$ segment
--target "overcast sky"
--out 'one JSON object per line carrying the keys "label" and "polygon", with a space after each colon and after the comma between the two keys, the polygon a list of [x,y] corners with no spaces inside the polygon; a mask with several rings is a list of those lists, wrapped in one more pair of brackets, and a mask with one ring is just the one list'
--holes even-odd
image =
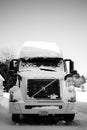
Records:
{"label": "overcast sky", "polygon": [[0,0],[0,48],[5,47],[9,47],[15,49],[19,48],[25,41],[42,41],[55,42],[59,45],[63,52],[65,58],[70,58],[75,61],[75,65],[76,69],[81,73],[79,74],[83,74],[87,75],[87,0]]}

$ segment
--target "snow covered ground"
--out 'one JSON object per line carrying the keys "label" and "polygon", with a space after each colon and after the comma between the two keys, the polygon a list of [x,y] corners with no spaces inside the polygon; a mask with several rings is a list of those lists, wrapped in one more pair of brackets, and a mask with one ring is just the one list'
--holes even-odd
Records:
{"label": "snow covered ground", "polygon": [[76,88],[76,94],[77,102],[82,102],[87,103],[87,91],[83,92],[82,93],[81,88]]}
{"label": "snow covered ground", "polygon": [[2,98],[0,95],[0,129],[7,130],[25,130],[23,129],[30,130],[37,130],[35,129],[41,130],[45,130],[43,129],[48,130],[48,129],[53,130],[53,129],[55,130],[59,129],[60,130],[65,130],[63,129],[70,130],[80,130],[85,129],[83,130],[87,129],[87,92],[81,92],[81,90],[79,89],[76,90],[77,96],[77,101],[78,113],[76,114],[74,122],[71,123],[73,124],[66,125],[61,122],[62,123],[58,123],[58,125],[52,125],[50,122],[50,125],[44,125],[44,122],[42,126],[39,121],[39,124],[35,123],[34,125],[26,124],[28,123],[23,123],[23,122],[20,124],[17,123],[17,125],[13,123],[11,119],[11,115],[9,113],[9,93],[3,93],[3,94]]}
{"label": "snow covered ground", "polygon": [[3,93],[3,96],[0,96],[0,105],[8,111],[9,111],[9,93]]}
{"label": "snow covered ground", "polygon": [[9,99],[9,93],[5,93],[7,92],[3,93],[3,96],[8,99]]}

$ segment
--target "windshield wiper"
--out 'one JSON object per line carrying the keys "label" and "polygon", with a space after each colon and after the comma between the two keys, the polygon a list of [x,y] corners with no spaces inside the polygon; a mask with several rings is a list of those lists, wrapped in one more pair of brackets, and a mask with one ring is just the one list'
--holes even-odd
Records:
{"label": "windshield wiper", "polygon": [[56,71],[51,69],[40,68],[40,70],[49,71]]}
{"label": "windshield wiper", "polygon": [[34,94],[33,95],[32,97],[36,96],[38,94],[42,91],[45,90],[45,89],[56,81],[56,79],[54,79],[54,80],[45,86],[43,87],[38,91]]}
{"label": "windshield wiper", "polygon": [[40,67],[40,70],[49,71],[56,71],[54,69],[50,69],[49,67]]}

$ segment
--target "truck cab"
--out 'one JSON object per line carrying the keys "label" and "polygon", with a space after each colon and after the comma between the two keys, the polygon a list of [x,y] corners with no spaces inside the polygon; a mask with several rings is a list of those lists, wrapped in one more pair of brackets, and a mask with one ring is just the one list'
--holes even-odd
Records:
{"label": "truck cab", "polygon": [[[32,42],[27,42],[23,45],[19,54],[19,58],[17,59],[13,59],[10,64],[10,72],[17,77],[15,86],[12,86],[12,87],[9,92],[10,92],[9,103],[9,111],[12,115],[12,121],[16,121],[20,120],[20,115],[27,116],[25,115],[34,116],[48,116],[57,117],[66,121],[66,122],[71,121],[74,119],[76,110],[75,108],[76,96],[74,83],[72,77],[76,71],[74,71],[74,63],[72,60],[68,59],[64,59],[63,56],[62,52],[55,43],[40,42],[36,42],[30,41]],[[69,63],[69,67],[67,69],[67,62]]]}

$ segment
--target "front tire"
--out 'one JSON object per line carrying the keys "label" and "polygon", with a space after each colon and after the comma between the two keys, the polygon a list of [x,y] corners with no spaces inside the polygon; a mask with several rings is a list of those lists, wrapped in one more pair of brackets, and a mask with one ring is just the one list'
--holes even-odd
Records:
{"label": "front tire", "polygon": [[64,121],[65,119],[66,123],[71,122],[74,120],[75,116],[75,114],[65,114],[64,117]]}
{"label": "front tire", "polygon": [[12,114],[12,121],[15,122],[19,122],[20,120],[20,115],[18,114]]}

